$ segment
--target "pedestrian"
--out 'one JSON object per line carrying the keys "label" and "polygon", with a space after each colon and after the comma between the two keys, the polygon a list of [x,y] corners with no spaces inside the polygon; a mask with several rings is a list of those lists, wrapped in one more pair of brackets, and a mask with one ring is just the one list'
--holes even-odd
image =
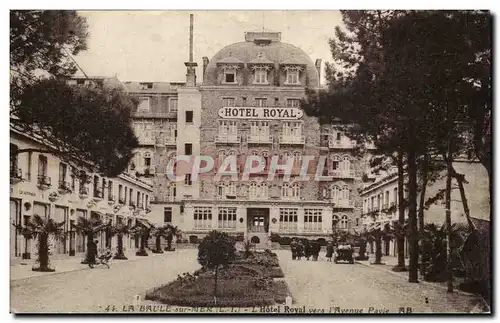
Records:
{"label": "pedestrian", "polygon": [[314,240],[311,244],[311,252],[313,260],[313,261],[317,261],[319,256],[319,253],[321,249],[319,242],[315,241]]}
{"label": "pedestrian", "polygon": [[300,239],[297,245],[297,254],[298,260],[301,260],[301,257],[305,256],[304,255],[304,245],[302,241]]}
{"label": "pedestrian", "polygon": [[304,243],[304,251],[307,262],[310,258],[312,254],[312,247],[310,243],[309,244],[309,240],[305,240]]}
{"label": "pedestrian", "polygon": [[297,256],[297,243],[295,239],[293,239],[290,245],[291,250],[292,254],[292,260],[296,260]]}
{"label": "pedestrian", "polygon": [[90,268],[95,268],[93,267],[96,263],[97,251],[97,246],[98,242],[96,239],[95,241],[91,241],[88,245],[88,264]]}
{"label": "pedestrian", "polygon": [[333,251],[333,244],[330,240],[327,244],[326,249],[326,255],[327,261],[331,262],[332,261]]}

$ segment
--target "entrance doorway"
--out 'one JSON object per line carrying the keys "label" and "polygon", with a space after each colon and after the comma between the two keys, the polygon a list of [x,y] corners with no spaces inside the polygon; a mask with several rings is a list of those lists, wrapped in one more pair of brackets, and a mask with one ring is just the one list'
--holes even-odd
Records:
{"label": "entrance doorway", "polygon": [[267,248],[269,227],[269,208],[247,208],[247,237],[251,242],[255,244],[256,248]]}

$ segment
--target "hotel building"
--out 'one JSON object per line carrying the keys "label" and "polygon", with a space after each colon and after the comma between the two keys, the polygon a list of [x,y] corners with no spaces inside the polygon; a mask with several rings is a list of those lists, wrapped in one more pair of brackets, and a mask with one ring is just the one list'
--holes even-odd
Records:
{"label": "hotel building", "polygon": [[[179,227],[187,239],[201,238],[208,232],[215,229],[246,237],[262,247],[267,245],[271,233],[293,237],[327,238],[332,231],[333,223],[337,223],[337,229],[349,230],[359,218],[357,189],[360,185],[365,163],[354,157],[352,152],[354,145],[335,125],[321,126],[315,118],[306,116],[299,105],[307,89],[317,89],[320,85],[321,59],[315,62],[300,48],[281,41],[281,32],[246,32],[241,42],[224,47],[210,59],[203,56],[203,80],[197,84],[195,69],[197,65],[192,59],[192,35],[189,61],[185,63],[187,68],[186,83],[126,83],[127,90],[142,101],[135,115],[134,127],[142,145],[134,162],[134,167],[141,173],[146,166],[154,180],[155,197],[152,201],[151,222],[171,223]],[[166,177],[167,162],[179,155],[210,156],[216,161],[214,167],[218,168],[226,156],[236,156],[237,165],[234,176],[227,175],[215,179],[214,172],[207,173],[194,180],[187,173],[182,181],[171,181]],[[264,170],[258,174],[252,174],[248,180],[241,180],[246,158],[251,155],[262,156],[266,164]],[[272,157],[279,158],[279,164],[284,164],[289,156],[295,160],[290,181],[278,169],[274,180],[267,179]],[[314,156],[307,173],[312,177],[309,181],[297,181],[303,156]],[[326,159],[323,174],[333,177],[330,181],[314,181],[320,156]]]}

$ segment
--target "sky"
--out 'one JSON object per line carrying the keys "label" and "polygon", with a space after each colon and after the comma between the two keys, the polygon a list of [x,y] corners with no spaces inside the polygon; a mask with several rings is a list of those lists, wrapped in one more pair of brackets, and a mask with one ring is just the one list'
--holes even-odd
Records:
{"label": "sky", "polygon": [[185,82],[186,69],[183,63],[189,60],[189,14],[194,13],[194,61],[198,62],[197,75],[201,80],[202,56],[210,58],[225,46],[237,42],[244,41],[244,31],[277,31],[282,33],[282,41],[299,47],[309,54],[313,61],[319,58],[324,61],[331,61],[328,39],[334,36],[334,27],[341,24],[341,16],[339,11],[80,11],[79,13],[86,18],[89,26],[88,50],[75,55],[75,59],[88,76],[116,76],[122,81]]}

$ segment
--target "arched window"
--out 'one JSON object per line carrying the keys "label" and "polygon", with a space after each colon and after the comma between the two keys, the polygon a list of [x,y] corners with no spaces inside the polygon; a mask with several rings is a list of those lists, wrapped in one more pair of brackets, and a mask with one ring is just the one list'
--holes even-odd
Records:
{"label": "arched window", "polygon": [[269,153],[266,151],[262,151],[262,154],[261,154],[264,159],[264,162],[265,166],[264,170],[268,170],[269,168],[270,162],[269,157]]}
{"label": "arched window", "polygon": [[346,185],[345,184],[342,188],[341,197],[342,200],[348,201],[349,199],[349,187]]}
{"label": "arched window", "polygon": [[225,195],[225,186],[224,182],[220,182],[218,183],[217,184],[217,195],[221,197]]}
{"label": "arched window", "polygon": [[342,215],[342,216],[339,223],[339,228],[342,229],[347,229],[348,227],[348,217],[346,215]]}
{"label": "arched window", "polygon": [[257,188],[257,183],[255,182],[251,182],[249,186],[249,196],[250,198],[254,198],[258,197]]}
{"label": "arched window", "polygon": [[267,198],[268,196],[268,184],[264,182],[261,182],[259,185],[259,196],[263,198]]}
{"label": "arched window", "polygon": [[235,182],[231,181],[227,183],[226,188],[226,195],[235,196],[236,196],[236,187]]}
{"label": "arched window", "polygon": [[332,185],[330,189],[330,198],[335,202],[337,202],[339,200],[340,196],[340,188],[336,185]]}
{"label": "arched window", "polygon": [[332,214],[332,227],[334,227],[334,228],[339,226],[339,220],[338,216],[334,214],[333,216]]}
{"label": "arched window", "polygon": [[344,156],[342,159],[342,163],[341,170],[343,174],[348,175],[350,173],[351,163],[351,158],[348,156]]}
{"label": "arched window", "polygon": [[334,171],[339,171],[340,167],[339,162],[339,157],[335,155],[332,155],[331,158],[331,169]]}
{"label": "arched window", "polygon": [[294,151],[293,154],[295,161],[295,163],[300,163],[302,157],[302,153],[299,151]]}
{"label": "arched window", "polygon": [[300,187],[299,183],[294,183],[292,186],[292,197],[299,198],[300,196]]}
{"label": "arched window", "polygon": [[166,190],[166,195],[168,199],[169,200],[173,200],[176,196],[176,184],[175,182],[171,182],[167,185]]}
{"label": "arched window", "polygon": [[283,183],[282,188],[282,197],[290,197],[290,192],[291,194],[290,188],[290,184],[288,183]]}

